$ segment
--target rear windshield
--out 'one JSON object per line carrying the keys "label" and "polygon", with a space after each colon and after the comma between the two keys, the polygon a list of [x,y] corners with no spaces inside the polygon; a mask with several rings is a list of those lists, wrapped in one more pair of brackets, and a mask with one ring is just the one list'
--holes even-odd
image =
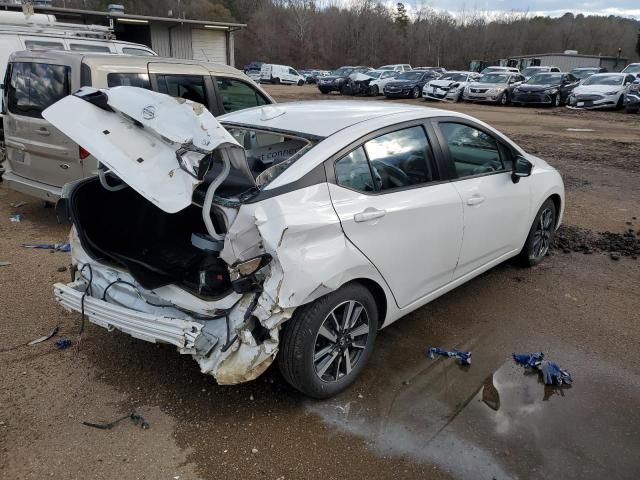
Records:
{"label": "rear windshield", "polygon": [[7,89],[7,107],[8,111],[15,114],[38,118],[42,118],[41,112],[70,93],[70,67],[43,63],[17,62],[11,64]]}
{"label": "rear windshield", "polygon": [[612,75],[600,74],[591,76],[584,81],[582,85],[602,85],[619,86],[623,84],[624,76],[620,75]]}
{"label": "rear windshield", "polygon": [[595,68],[593,69],[575,69],[570,72],[574,76],[579,79],[583,79],[592,75],[599,72],[597,71],[600,69]]}

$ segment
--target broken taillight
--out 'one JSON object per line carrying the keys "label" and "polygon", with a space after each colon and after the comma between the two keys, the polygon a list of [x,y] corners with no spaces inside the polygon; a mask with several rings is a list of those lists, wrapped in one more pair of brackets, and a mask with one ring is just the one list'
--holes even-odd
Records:
{"label": "broken taillight", "polygon": [[90,152],[85,149],[81,146],[79,146],[79,158],[82,160],[86,159],[90,154]]}

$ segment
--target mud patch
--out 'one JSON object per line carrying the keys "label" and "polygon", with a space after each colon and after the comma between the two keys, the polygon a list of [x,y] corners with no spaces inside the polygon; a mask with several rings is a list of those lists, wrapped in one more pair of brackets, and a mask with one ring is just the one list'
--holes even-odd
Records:
{"label": "mud patch", "polygon": [[552,248],[563,251],[564,253],[577,252],[587,254],[603,252],[612,254],[612,259],[614,255],[627,256],[636,259],[640,252],[640,238],[638,238],[639,232],[630,227],[627,232],[623,233],[603,232],[594,232],[588,229],[570,225],[562,225],[556,234],[552,244]]}

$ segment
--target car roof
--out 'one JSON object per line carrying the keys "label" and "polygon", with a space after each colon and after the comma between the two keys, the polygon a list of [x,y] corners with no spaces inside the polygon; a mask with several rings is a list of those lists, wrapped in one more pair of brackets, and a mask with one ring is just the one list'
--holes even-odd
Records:
{"label": "car roof", "polygon": [[[391,103],[352,101],[315,101],[289,102],[266,107],[257,107],[233,112],[219,117],[220,121],[225,122],[324,138],[351,126],[377,118],[409,112],[415,112],[417,117],[427,117],[442,114],[442,110],[420,106],[397,103]],[[262,120],[264,111],[271,112],[268,120]]]}

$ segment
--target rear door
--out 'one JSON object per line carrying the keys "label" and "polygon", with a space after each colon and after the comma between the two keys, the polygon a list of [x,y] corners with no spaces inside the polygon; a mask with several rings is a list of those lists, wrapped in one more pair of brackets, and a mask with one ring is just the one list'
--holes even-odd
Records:
{"label": "rear door", "polygon": [[387,128],[354,145],[328,166],[327,175],[334,180],[329,183],[330,195],[346,236],[376,267],[390,287],[399,306],[404,307],[445,285],[451,281],[456,266],[462,238],[462,206],[459,194],[450,182],[442,181],[434,162],[434,154],[423,124],[404,126]]}
{"label": "rear door", "polygon": [[513,155],[510,149],[485,128],[470,121],[458,118],[439,119],[436,123],[439,138],[452,171],[450,176],[454,178],[452,184],[457,190],[461,198],[464,212],[464,232],[461,252],[454,278],[459,278],[482,267],[492,261],[518,250],[522,247],[523,235],[529,228],[530,182],[521,182],[514,184],[511,178]]}
{"label": "rear door", "polygon": [[78,146],[65,135],[42,118],[42,111],[71,92],[72,88],[72,70],[70,66],[53,64],[49,58],[39,58],[11,63],[8,67],[4,94],[6,103],[5,128],[5,138],[7,157],[11,171],[22,177],[56,187],[61,187],[66,183],[83,177],[83,165],[79,155]]}
{"label": "rear door", "polygon": [[180,64],[156,62],[148,62],[148,69],[151,85],[153,90],[175,97],[180,97],[202,104],[215,116],[222,114],[219,108],[212,79],[207,69],[200,65],[194,64]]}

